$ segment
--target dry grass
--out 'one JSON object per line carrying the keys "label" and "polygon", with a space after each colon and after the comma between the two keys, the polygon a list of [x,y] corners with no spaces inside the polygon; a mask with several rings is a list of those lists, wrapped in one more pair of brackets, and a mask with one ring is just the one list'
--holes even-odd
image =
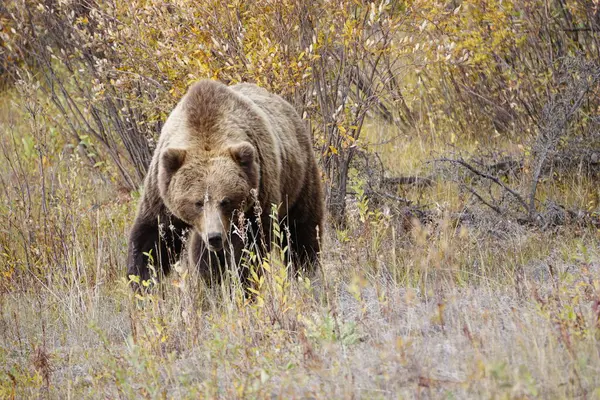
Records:
{"label": "dry grass", "polygon": [[[4,97],[0,110],[2,188],[0,198],[0,398],[549,398],[600,398],[600,242],[597,230],[571,227],[542,232],[482,216],[473,222],[459,225],[446,212],[461,209],[465,201],[449,183],[439,183],[422,194],[438,207],[439,216],[428,225],[398,219],[394,213],[369,209],[360,198],[346,230],[327,232],[322,275],[290,282],[280,264],[272,262],[259,296],[248,300],[233,285],[207,290],[192,271],[178,270],[153,296],[134,298],[124,279],[127,229],[133,218],[136,200],[120,194],[106,178],[111,172],[85,163],[78,155],[53,140],[51,124],[36,122],[20,110],[44,107]],[[418,137],[383,150],[385,163],[408,173],[422,173],[424,161],[439,144],[430,138]],[[594,190],[592,182],[581,180],[576,185],[554,186],[546,190],[575,204]],[[28,144],[36,136],[38,146]]]}

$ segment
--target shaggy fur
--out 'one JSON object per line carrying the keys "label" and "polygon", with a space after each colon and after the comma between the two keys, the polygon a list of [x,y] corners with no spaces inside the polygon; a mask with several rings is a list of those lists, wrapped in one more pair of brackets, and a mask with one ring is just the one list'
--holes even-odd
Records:
{"label": "shaggy fur", "polygon": [[[224,249],[234,249],[234,261],[239,261],[244,244],[233,231],[240,212],[246,217],[254,240],[259,240],[260,223],[265,233],[270,232],[270,204],[279,205],[279,218],[290,229],[293,253],[299,265],[312,267],[316,262],[319,249],[318,231],[322,231],[323,205],[320,177],[313,154],[310,136],[304,124],[291,105],[280,97],[252,84],[240,84],[229,87],[216,81],[204,80],[193,85],[168,118],[164,126],[146,178],[144,192],[130,236],[128,256],[128,275],[137,275],[146,280],[150,277],[148,265],[152,260],[159,272],[168,273],[172,262],[178,259],[181,254],[186,231],[190,231],[189,261],[197,266],[205,276],[214,276],[214,265],[223,265],[228,255]],[[263,211],[259,219],[255,217],[254,204],[257,199]],[[270,237],[266,237],[264,242],[270,243]],[[153,260],[147,259],[149,251]]]}

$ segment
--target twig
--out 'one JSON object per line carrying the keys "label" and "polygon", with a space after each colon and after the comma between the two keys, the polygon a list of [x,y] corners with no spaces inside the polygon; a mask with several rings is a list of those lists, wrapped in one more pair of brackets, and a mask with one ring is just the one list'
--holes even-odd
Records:
{"label": "twig", "polygon": [[504,214],[500,208],[492,204],[487,201],[478,193],[472,188],[466,185],[462,185],[482,203],[490,208],[497,213],[497,214],[502,215]]}
{"label": "twig", "polygon": [[474,174],[481,177],[489,180],[495,183],[501,187],[509,193],[515,198],[516,198],[526,211],[529,209],[527,204],[520,194],[515,191],[509,187],[499,179],[496,177],[480,171],[474,168],[473,166],[461,159],[454,159],[443,158],[435,161],[442,162],[446,162],[460,165],[464,167]]}

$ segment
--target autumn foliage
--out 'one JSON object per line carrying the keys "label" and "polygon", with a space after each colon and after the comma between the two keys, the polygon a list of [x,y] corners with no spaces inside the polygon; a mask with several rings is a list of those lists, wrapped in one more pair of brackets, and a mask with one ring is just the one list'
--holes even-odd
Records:
{"label": "autumn foliage", "polygon": [[[599,397],[600,277],[600,7],[597,0],[385,0],[381,1],[217,0],[0,0],[0,398],[276,398],[590,398]],[[248,288],[229,272],[226,284],[206,287],[196,271],[176,262],[171,275],[147,294],[132,293],[126,276],[127,240],[139,201],[140,187],[165,119],[192,81],[211,77],[228,83],[253,82],[289,99],[309,126],[326,193],[329,221],[324,225],[321,267],[314,276],[295,276],[286,262],[285,230],[274,217],[272,251],[268,254],[247,253],[242,266],[251,270]]]}
{"label": "autumn foliage", "polygon": [[[206,76],[232,83],[244,81],[254,82],[288,98],[311,123],[327,184],[329,209],[343,216],[348,172],[357,150],[368,147],[360,135],[366,118],[374,115],[399,126],[408,135],[418,134],[434,123],[448,142],[465,135],[478,136],[483,140],[495,135],[534,137],[542,109],[552,92],[559,90],[556,74],[560,59],[567,57],[594,57],[598,50],[598,10],[589,2],[547,3],[536,1],[471,0],[442,2],[426,0],[367,2],[323,0],[309,3],[298,1],[174,1],[103,2],[99,1],[34,2],[21,0],[4,7],[4,60],[13,60],[6,55],[19,54],[21,62],[9,64],[12,75],[38,81],[65,119],[67,140],[76,145],[84,131],[98,148],[94,162],[107,161],[115,167],[122,185],[134,190],[140,183],[163,119],[190,83]],[[25,77],[22,68],[32,71],[33,76]],[[586,108],[593,111],[597,105],[593,100]]]}

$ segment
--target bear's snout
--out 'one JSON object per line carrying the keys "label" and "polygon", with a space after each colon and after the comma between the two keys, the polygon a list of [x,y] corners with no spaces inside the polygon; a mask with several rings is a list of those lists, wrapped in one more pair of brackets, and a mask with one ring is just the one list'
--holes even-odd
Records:
{"label": "bear's snout", "polygon": [[223,245],[222,233],[220,232],[209,232],[207,235],[208,243],[211,251],[218,251],[222,249]]}
{"label": "bear's snout", "polygon": [[219,251],[224,247],[224,243],[227,239],[227,233],[229,226],[229,220],[223,215],[214,201],[209,201],[204,204],[204,209],[201,221],[196,224],[196,228],[198,232],[202,232],[202,238],[209,251]]}

